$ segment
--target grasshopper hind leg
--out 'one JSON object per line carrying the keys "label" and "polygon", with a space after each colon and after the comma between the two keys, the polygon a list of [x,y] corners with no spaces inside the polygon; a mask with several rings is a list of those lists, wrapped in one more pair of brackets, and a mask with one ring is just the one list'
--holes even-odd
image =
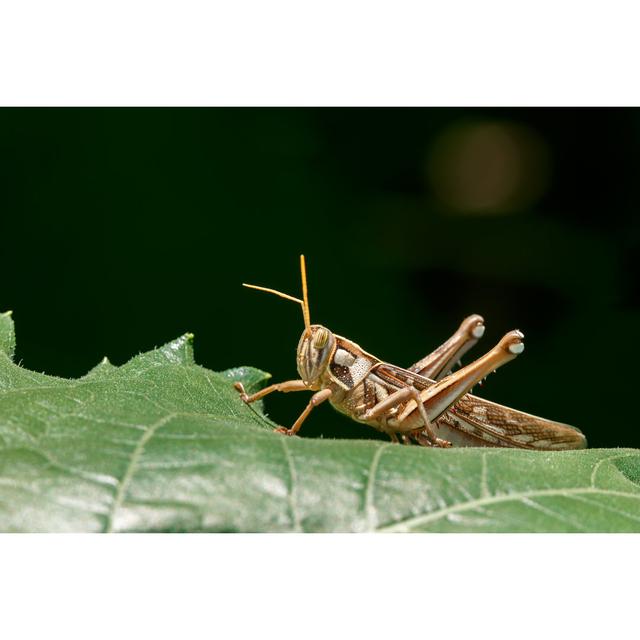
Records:
{"label": "grasshopper hind leg", "polygon": [[[413,398],[404,404],[394,426],[399,432],[403,431],[421,444],[433,445],[431,423],[435,422],[444,412],[448,410],[480,380],[493,370],[517,357],[524,350],[523,335],[518,331],[513,331],[506,334],[492,350],[474,362],[446,377],[421,392],[418,399]],[[428,428],[418,426],[420,422],[426,424]]]}

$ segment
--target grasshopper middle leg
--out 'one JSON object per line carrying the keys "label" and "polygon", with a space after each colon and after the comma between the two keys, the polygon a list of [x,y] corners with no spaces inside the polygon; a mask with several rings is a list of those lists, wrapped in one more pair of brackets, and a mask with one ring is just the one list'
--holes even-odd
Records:
{"label": "grasshopper middle leg", "polygon": [[[420,393],[416,388],[409,386],[398,390],[387,397],[365,413],[363,417],[366,420],[372,420],[378,418],[386,413],[391,409],[401,406],[411,399],[415,402],[422,419],[420,430],[425,432],[426,437],[433,446],[446,447],[450,447],[451,443],[436,436],[431,425],[431,423],[422,403],[420,401]],[[390,430],[389,434],[393,442],[398,442],[397,434]]]}

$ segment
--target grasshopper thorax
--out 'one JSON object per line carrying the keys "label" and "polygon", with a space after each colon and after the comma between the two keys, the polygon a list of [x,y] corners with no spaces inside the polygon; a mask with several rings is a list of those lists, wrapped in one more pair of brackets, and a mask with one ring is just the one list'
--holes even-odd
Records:
{"label": "grasshopper thorax", "polygon": [[336,342],[335,338],[331,331],[320,325],[311,325],[309,329],[304,331],[299,342],[297,352],[297,369],[302,379],[308,386],[313,387],[317,385],[330,364],[332,355],[335,350]]}

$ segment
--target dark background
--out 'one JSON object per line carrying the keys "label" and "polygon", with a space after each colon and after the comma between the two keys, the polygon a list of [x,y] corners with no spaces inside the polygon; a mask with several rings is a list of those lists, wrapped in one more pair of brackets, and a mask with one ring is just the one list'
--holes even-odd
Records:
{"label": "dark background", "polygon": [[[0,308],[15,310],[19,358],[27,368],[64,376],[81,376],[105,355],[116,364],[188,331],[194,331],[197,362],[216,370],[247,363],[272,372],[275,380],[295,378],[295,350],[303,324],[298,306],[239,286],[245,280],[299,295],[298,254],[304,252],[308,260],[312,321],[320,322],[391,363],[407,367],[447,338],[466,314],[482,313],[488,332],[472,354],[478,356],[514,327],[526,334],[526,353],[493,375],[478,393],[492,400],[581,427],[592,446],[640,446],[640,432],[634,404],[640,340],[640,287],[638,278],[640,110],[543,109],[0,109],[0,225],[4,262]],[[307,436],[376,437],[376,433],[322,407],[301,432]],[[308,399],[296,394],[267,400],[268,411],[279,423],[290,424]]]}

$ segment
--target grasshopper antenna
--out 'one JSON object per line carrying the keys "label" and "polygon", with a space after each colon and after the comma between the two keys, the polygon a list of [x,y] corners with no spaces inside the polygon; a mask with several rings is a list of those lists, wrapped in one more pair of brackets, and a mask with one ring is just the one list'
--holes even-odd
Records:
{"label": "grasshopper antenna", "polygon": [[271,288],[264,287],[245,283],[241,283],[245,287],[273,294],[284,299],[292,301],[300,304],[302,308],[306,334],[310,335],[311,331],[310,324],[310,316],[308,300],[308,296],[306,276],[306,267],[304,255],[300,255],[300,265],[302,282],[303,298],[302,300]]}
{"label": "grasshopper antenna", "polygon": [[287,300],[293,301],[299,304],[304,307],[303,300],[278,291],[274,289],[264,287],[245,283],[242,283],[242,286],[253,289],[270,293]]}
{"label": "grasshopper antenna", "polygon": [[306,331],[307,335],[311,335],[310,320],[310,313],[308,299],[308,295],[306,273],[306,268],[305,257],[301,253],[300,258],[300,265],[302,282],[303,302],[303,314]]}

